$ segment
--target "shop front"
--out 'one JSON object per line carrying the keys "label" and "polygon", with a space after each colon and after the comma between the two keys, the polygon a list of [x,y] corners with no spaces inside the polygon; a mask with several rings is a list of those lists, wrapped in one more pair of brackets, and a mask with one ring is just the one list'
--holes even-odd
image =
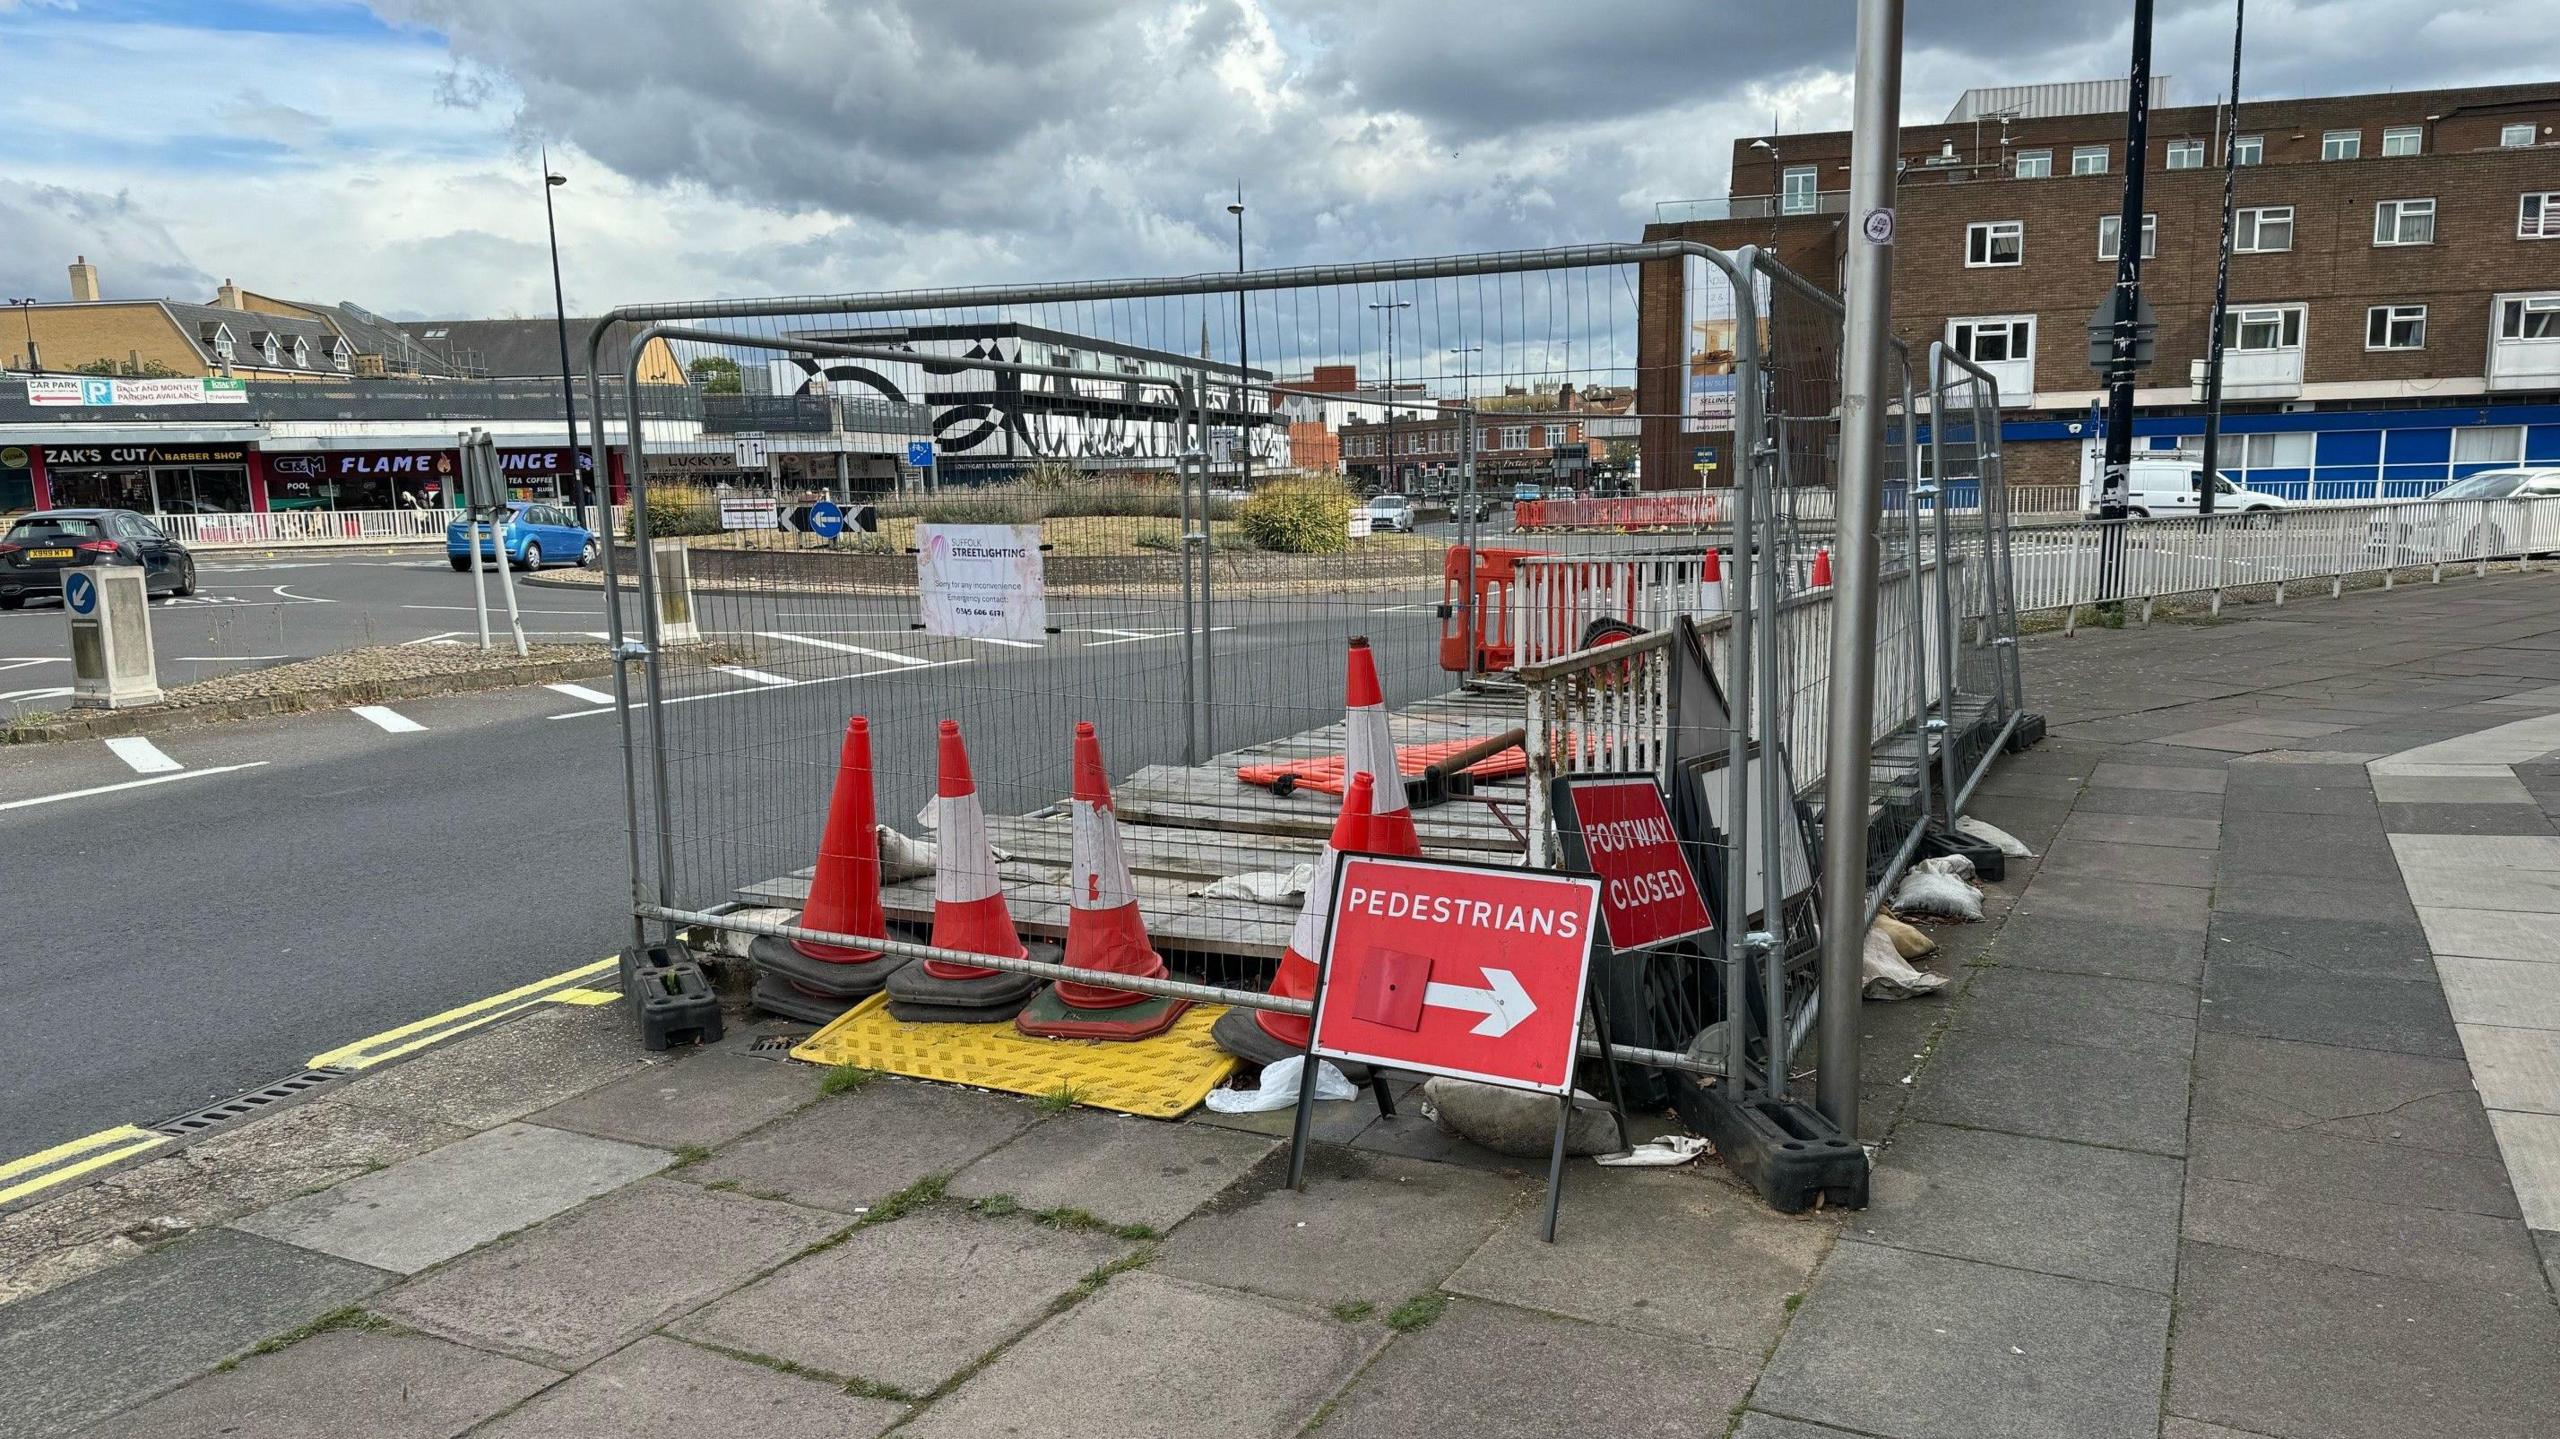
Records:
{"label": "shop front", "polygon": [[[452,506],[458,493],[459,452],[454,449],[391,450],[387,449],[269,453],[262,456],[266,509],[277,511],[336,510],[440,510]],[[497,456],[511,498],[530,501],[576,503],[576,488],[565,482],[589,469],[585,451],[556,447],[500,447]]]}
{"label": "shop front", "polygon": [[124,508],[152,514],[241,514],[253,509],[250,448],[239,444],[155,444],[151,445],[50,445],[37,447],[48,482],[48,502],[51,506]]}

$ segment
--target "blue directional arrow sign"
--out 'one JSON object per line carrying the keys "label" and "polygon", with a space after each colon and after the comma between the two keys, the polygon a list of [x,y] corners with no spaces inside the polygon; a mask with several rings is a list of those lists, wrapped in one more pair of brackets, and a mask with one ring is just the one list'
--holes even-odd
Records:
{"label": "blue directional arrow sign", "polygon": [[907,461],[910,466],[921,468],[930,467],[934,462],[934,447],[930,441],[910,441],[907,447]]}
{"label": "blue directional arrow sign", "polygon": [[820,501],[811,505],[808,512],[808,527],[811,533],[822,539],[832,540],[841,534],[845,527],[845,515],[841,508],[831,501]]}
{"label": "blue directional arrow sign", "polygon": [[81,572],[74,572],[65,578],[63,592],[66,607],[74,614],[85,617],[95,614],[98,601],[98,591],[94,576]]}

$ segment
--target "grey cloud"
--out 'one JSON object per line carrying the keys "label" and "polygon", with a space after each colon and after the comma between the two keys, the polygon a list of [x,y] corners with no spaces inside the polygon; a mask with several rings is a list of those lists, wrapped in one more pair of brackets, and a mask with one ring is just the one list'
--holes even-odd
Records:
{"label": "grey cloud", "polygon": [[66,266],[81,253],[99,268],[102,288],[108,298],[197,297],[211,293],[214,279],[192,262],[166,227],[138,207],[128,195],[0,180],[0,295],[55,300],[69,299]]}

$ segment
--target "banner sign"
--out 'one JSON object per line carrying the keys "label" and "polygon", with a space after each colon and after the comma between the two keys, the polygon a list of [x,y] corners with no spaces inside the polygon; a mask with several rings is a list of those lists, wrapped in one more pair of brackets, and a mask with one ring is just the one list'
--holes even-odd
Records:
{"label": "banner sign", "polygon": [[723,530],[772,530],[780,528],[778,501],[771,495],[724,494],[719,497],[720,520]]}
{"label": "banner sign", "polygon": [[245,445],[197,445],[40,446],[48,468],[88,468],[144,465],[245,464],[248,452]]}
{"label": "banner sign", "polygon": [[1039,525],[923,525],[918,528],[919,597],[924,628],[930,635],[1045,645],[1047,630],[1043,560]]}
{"label": "banner sign", "polygon": [[25,380],[27,400],[31,405],[90,407],[208,404],[246,404],[248,397],[245,381],[215,378],[116,378],[84,377],[35,377]]}
{"label": "banner sign", "polygon": [[1624,953],[1711,932],[1715,923],[1680,844],[1663,792],[1650,775],[1587,775],[1557,778],[1553,808],[1565,864],[1600,876],[1604,919],[1611,948]]}

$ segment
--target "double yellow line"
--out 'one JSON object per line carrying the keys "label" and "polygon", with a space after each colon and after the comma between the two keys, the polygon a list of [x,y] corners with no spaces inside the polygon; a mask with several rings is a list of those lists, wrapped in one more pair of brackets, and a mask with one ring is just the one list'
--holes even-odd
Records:
{"label": "double yellow line", "polygon": [[0,1204],[6,1204],[171,1142],[168,1137],[127,1124],[109,1128],[0,1165]]}

